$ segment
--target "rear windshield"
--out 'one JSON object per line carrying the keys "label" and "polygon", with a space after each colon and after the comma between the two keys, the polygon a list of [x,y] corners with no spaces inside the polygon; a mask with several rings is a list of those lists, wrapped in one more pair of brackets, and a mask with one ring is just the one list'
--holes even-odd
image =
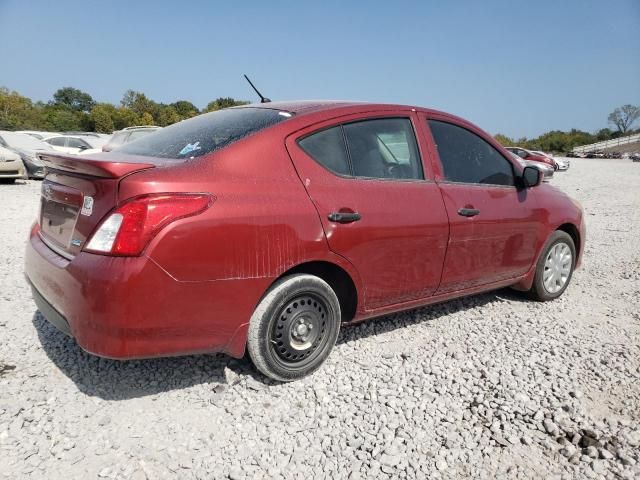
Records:
{"label": "rear windshield", "polygon": [[137,155],[176,159],[195,158],[219,149],[270,126],[274,125],[290,117],[291,113],[262,108],[245,107],[241,108],[225,109],[201,115],[164,128],[142,138],[119,147],[113,151]]}

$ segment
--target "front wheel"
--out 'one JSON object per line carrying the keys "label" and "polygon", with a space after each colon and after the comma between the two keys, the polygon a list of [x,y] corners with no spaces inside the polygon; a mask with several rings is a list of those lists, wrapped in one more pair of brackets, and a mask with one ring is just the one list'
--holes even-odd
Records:
{"label": "front wheel", "polygon": [[328,356],[338,337],[341,316],[339,300],[333,290],[323,279],[307,274],[296,274],[281,279],[272,286],[258,305],[251,318],[249,328],[247,346],[251,360],[259,371],[270,378],[283,382],[296,380],[310,374],[319,368]]}
{"label": "front wheel", "polygon": [[530,297],[539,301],[545,301],[552,300],[559,297],[563,293],[570,283],[575,265],[576,257],[576,251],[574,242],[570,235],[563,231],[558,230],[551,235],[537,263],[535,276],[532,287],[529,292]]}

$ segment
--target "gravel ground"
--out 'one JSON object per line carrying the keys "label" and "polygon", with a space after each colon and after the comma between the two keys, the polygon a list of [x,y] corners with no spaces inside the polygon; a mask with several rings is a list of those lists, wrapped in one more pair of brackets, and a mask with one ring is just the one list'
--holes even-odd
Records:
{"label": "gravel ground", "polygon": [[583,266],[564,295],[554,303],[532,303],[507,289],[383,318],[343,329],[337,345],[324,368],[310,378],[290,384],[275,384],[258,375],[247,361],[216,355],[127,362],[112,361],[90,356],[44,321],[35,308],[22,275],[23,244],[37,209],[39,182],[0,186],[0,244],[0,478],[181,478],[464,478],[640,478],[640,166],[629,161],[573,159],[570,171],[556,174],[553,182],[584,204],[588,223],[588,239]]}

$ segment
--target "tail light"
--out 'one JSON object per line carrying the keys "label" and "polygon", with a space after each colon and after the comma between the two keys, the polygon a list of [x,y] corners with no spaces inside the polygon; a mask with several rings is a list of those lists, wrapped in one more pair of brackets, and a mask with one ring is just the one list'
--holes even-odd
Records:
{"label": "tail light", "polygon": [[200,214],[213,204],[214,198],[211,194],[199,193],[195,194],[185,193],[164,193],[135,197],[125,202],[108,215],[93,234],[85,247],[85,251],[120,256],[138,256],[161,229],[179,219]]}

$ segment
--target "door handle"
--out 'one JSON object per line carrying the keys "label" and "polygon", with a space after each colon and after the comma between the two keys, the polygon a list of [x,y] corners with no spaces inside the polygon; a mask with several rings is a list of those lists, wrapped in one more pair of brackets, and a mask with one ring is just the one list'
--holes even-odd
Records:
{"label": "door handle", "polygon": [[355,222],[361,220],[361,215],[356,212],[333,212],[328,215],[329,221],[343,224]]}
{"label": "door handle", "polygon": [[478,215],[480,212],[480,210],[471,208],[462,208],[458,210],[458,214],[461,216],[468,217],[472,217]]}

